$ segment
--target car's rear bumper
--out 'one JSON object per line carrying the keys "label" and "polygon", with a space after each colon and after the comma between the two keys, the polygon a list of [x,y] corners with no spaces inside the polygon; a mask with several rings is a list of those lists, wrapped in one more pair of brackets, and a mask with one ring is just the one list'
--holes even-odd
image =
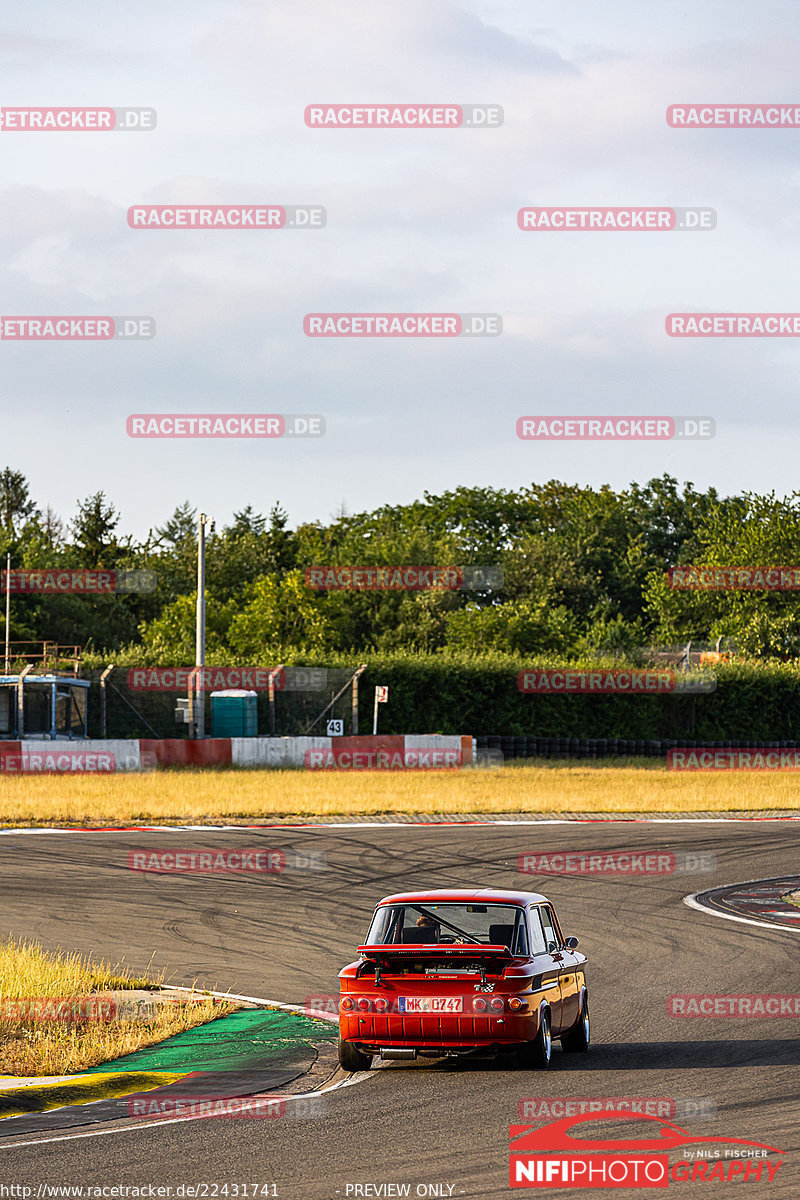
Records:
{"label": "car's rear bumper", "polygon": [[484,1053],[493,1054],[505,1049],[511,1049],[524,1044],[520,1039],[506,1040],[497,1039],[490,1041],[470,1043],[460,1042],[451,1043],[441,1042],[436,1043],[422,1042],[353,1042],[355,1046],[363,1051],[374,1055],[386,1051],[406,1051],[422,1055],[430,1055],[434,1056],[450,1054]]}
{"label": "car's rear bumper", "polygon": [[532,1040],[538,1032],[538,1011],[521,1014],[505,1013],[502,1017],[444,1016],[360,1015],[340,1014],[339,1026],[342,1038],[358,1045],[419,1048],[459,1048],[470,1049],[501,1044],[515,1045]]}

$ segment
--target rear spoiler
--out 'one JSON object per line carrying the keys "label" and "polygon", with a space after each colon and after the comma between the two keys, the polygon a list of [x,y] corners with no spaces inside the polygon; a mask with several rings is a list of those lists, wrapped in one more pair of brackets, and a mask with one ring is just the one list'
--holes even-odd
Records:
{"label": "rear spoiler", "polygon": [[452,956],[470,959],[502,959],[510,961],[513,957],[510,949],[504,944],[493,945],[477,944],[399,944],[358,946],[358,953],[370,961],[384,964],[394,959],[410,959],[422,957],[433,957]]}

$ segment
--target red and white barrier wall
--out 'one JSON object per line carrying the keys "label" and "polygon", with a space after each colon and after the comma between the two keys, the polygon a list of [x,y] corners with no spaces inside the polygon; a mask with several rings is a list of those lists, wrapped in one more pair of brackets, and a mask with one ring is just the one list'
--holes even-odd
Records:
{"label": "red and white barrier wall", "polygon": [[214,767],[231,765],[242,767],[304,767],[308,769],[443,769],[463,766],[474,762],[474,745],[472,736],[454,735],[380,735],[351,737],[314,737],[203,739],[48,741],[33,740],[0,741],[0,774],[137,772],[170,767]]}

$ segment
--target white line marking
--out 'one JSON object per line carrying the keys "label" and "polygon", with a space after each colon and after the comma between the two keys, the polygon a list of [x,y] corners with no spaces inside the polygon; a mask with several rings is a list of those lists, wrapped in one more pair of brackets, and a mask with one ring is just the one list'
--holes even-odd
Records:
{"label": "white line marking", "polygon": [[268,831],[320,830],[329,832],[338,830],[367,829],[395,829],[450,828],[465,829],[497,826],[508,827],[536,827],[551,825],[595,824],[601,826],[620,824],[662,824],[671,825],[800,821],[800,814],[787,814],[778,816],[702,817],[666,817],[644,816],[627,817],[623,814],[601,818],[588,814],[582,817],[564,818],[548,818],[528,820],[498,819],[454,821],[384,822],[361,821],[330,823],[319,822],[246,825],[185,825],[85,828],[33,827],[8,827],[0,829],[0,836],[62,834],[82,835],[135,833],[226,832],[250,833],[261,830]]}
{"label": "white line marking", "polygon": [[221,992],[204,989],[170,985],[170,990],[192,993],[193,992],[222,998],[233,999],[256,1004],[264,1008],[295,1012],[338,1024],[338,1016],[300,1005],[291,1004],[225,992]]}

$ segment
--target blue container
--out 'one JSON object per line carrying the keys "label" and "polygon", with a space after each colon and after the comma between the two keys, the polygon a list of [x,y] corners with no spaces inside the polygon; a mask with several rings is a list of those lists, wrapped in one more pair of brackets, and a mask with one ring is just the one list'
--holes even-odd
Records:
{"label": "blue container", "polygon": [[253,737],[258,735],[257,693],[253,691],[231,689],[211,692],[211,736],[217,738],[240,737]]}

